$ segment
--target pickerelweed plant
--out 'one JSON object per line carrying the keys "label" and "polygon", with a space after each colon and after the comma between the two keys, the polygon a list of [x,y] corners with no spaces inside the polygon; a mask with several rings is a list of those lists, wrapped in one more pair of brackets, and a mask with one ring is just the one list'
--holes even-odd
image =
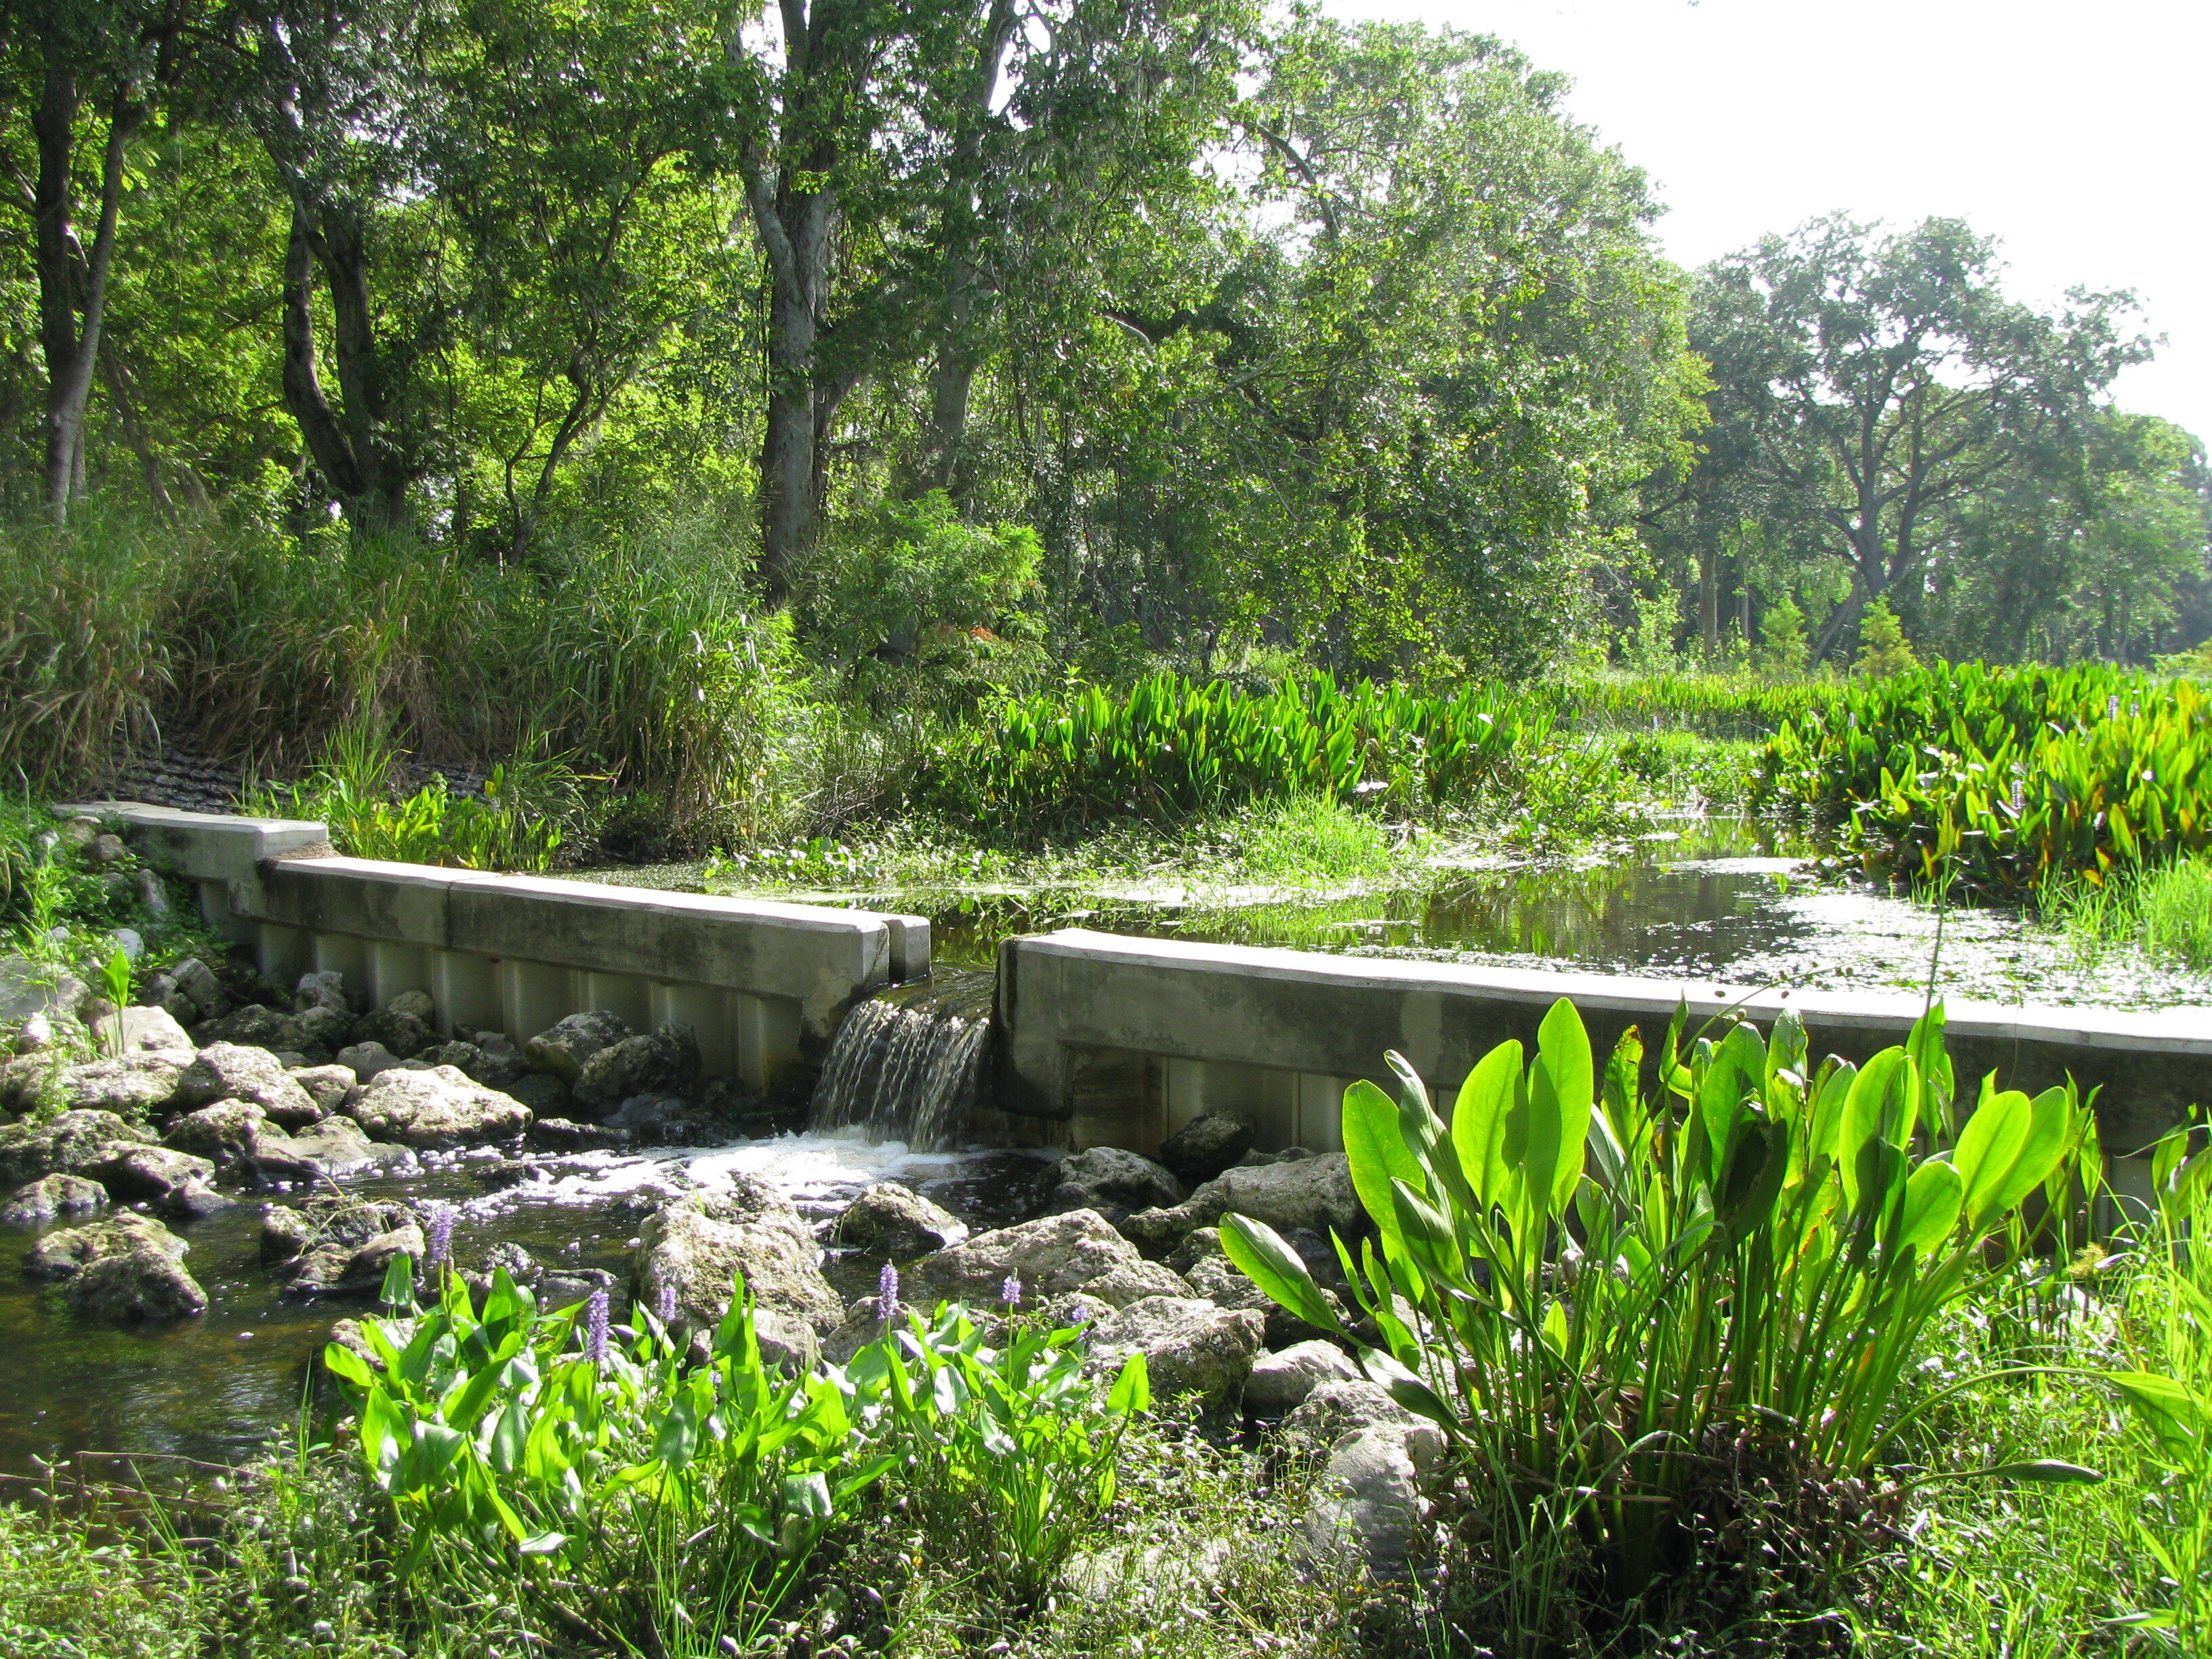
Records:
{"label": "pickerelweed plant", "polygon": [[[1448,1125],[1410,1064],[1392,1054],[1400,1100],[1363,1080],[1346,1091],[1341,1122],[1352,1179],[1375,1236],[1336,1247],[1353,1295],[1382,1338],[1360,1358],[1401,1403],[1443,1425],[1472,1492],[1491,1493],[1492,1555],[1516,1564],[1518,1609],[1503,1622],[1538,1644],[1559,1596],[1597,1594],[1624,1607],[1681,1559],[1702,1500],[1747,1464],[1806,1484],[1874,1475],[1908,1406],[1907,1362],[1929,1322],[2030,1246],[2024,1202],[2070,1208],[2100,1168],[2093,1117],[2069,1085],[2032,1097],[1984,1081],[1972,1112],[1956,1130],[1940,1003],[1915,1026],[1909,1041],[1857,1066],[1832,1057],[1812,1066],[1801,1024],[1785,1012],[1766,1040],[1748,1023],[1686,1042],[1679,1012],[1659,1057],[1660,1094],[1643,1092],[1644,1047],[1632,1028],[1598,1077],[1582,1019],[1564,1000],[1543,1020],[1533,1062],[1516,1041],[1491,1050],[1462,1085]],[[1232,1213],[1221,1230],[1230,1257],[1279,1303],[1311,1324],[1352,1337],[1292,1249],[1264,1224]]]}
{"label": "pickerelweed plant", "polygon": [[621,1650],[708,1655],[748,1644],[791,1599],[823,1537],[886,1478],[952,1534],[1018,1606],[1034,1605],[1112,1498],[1121,1434],[1151,1397],[1142,1355],[1127,1358],[1109,1390],[1089,1373],[1079,1329],[981,1324],[957,1303],[886,1328],[845,1367],[793,1373],[763,1359],[742,1280],[701,1364],[659,1315],[638,1310],[634,1331],[611,1326],[605,1292],[550,1313],[501,1271],[477,1312],[462,1278],[441,1264],[433,1304],[416,1307],[413,1267],[401,1257],[383,1290],[391,1316],[362,1323],[371,1359],[335,1343],[325,1353],[356,1417],[361,1462],[369,1485],[390,1503],[400,1580],[434,1571],[465,1596],[533,1600],[561,1623]]}
{"label": "pickerelweed plant", "polygon": [[396,1316],[361,1324],[373,1362],[337,1343],[324,1352],[356,1415],[361,1459],[369,1484],[388,1499],[401,1542],[395,1573],[403,1582],[433,1563],[440,1573],[479,1580],[486,1594],[533,1595],[595,1638],[624,1648],[648,1632],[659,1651],[714,1653],[724,1635],[748,1643],[789,1595],[830,1522],[896,1461],[872,1449],[836,1380],[822,1375],[788,1376],[763,1359],[741,1284],[703,1364],[694,1365],[658,1320],[641,1313],[634,1335],[618,1343],[587,1303],[547,1314],[502,1270],[477,1313],[462,1278],[447,1269],[431,1305],[416,1309],[412,1263],[396,1259],[382,1294]]}

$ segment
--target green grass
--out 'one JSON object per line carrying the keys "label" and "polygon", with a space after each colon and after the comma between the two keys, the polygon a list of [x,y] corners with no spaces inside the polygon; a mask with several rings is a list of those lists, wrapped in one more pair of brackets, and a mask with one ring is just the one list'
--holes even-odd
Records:
{"label": "green grass", "polygon": [[2138,946],[2152,958],[2200,969],[2212,969],[2212,858],[2185,858],[2141,872],[2121,872],[2097,884],[2074,878],[2047,883],[2039,896],[2038,909],[2046,924],[2063,930],[2083,954],[2095,957],[2115,946]]}

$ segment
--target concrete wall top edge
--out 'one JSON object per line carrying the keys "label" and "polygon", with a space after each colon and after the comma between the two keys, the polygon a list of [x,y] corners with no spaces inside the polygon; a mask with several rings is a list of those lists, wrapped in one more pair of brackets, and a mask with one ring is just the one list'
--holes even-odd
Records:
{"label": "concrete wall top edge", "polygon": [[239,881],[250,879],[260,861],[328,844],[327,827],[319,822],[197,813],[142,803],[112,799],[56,806],[57,813],[120,817],[134,830],[153,839],[186,876],[197,880]]}
{"label": "concrete wall top edge", "polygon": [[[1923,998],[1908,994],[1796,991],[1544,969],[1521,969],[1343,957],[1291,950],[1132,938],[1078,928],[1012,940],[1016,951],[1080,962],[1331,985],[1361,984],[1397,991],[1474,995],[1495,1002],[1546,1005],[1562,996],[1592,1010],[1636,1013],[1686,1000],[1693,1020],[1741,1009],[1765,1019],[1788,1007],[1822,1026],[1887,1030],[1910,1024],[1922,1012]],[[1996,1004],[1946,1000],[1947,1030],[1952,1036],[2157,1052],[2212,1060],[2212,1008],[2188,1007],[2142,1012]]]}

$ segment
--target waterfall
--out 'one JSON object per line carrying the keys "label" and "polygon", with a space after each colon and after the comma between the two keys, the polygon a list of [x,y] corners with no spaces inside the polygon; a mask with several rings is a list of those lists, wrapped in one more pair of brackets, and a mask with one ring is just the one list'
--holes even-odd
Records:
{"label": "waterfall", "polygon": [[915,1152],[948,1151],[961,1133],[974,1101],[989,1036],[996,976],[989,972],[938,973],[927,980],[890,988],[853,1009],[835,1037],[812,1098],[811,1127],[817,1131],[860,1126],[872,1139],[900,1139]]}

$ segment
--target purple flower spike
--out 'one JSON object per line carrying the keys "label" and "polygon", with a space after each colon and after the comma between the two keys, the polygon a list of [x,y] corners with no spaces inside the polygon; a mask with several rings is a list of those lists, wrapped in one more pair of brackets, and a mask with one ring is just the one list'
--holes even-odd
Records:
{"label": "purple flower spike", "polygon": [[450,1262],[452,1237],[455,1218],[454,1207],[449,1205],[440,1205],[431,1218],[425,1264],[426,1268],[434,1270]]}
{"label": "purple flower spike", "polygon": [[586,1313],[586,1357],[596,1365],[604,1365],[608,1357],[611,1304],[609,1294],[604,1288],[593,1292],[587,1301]]}
{"label": "purple flower spike", "polygon": [[659,1286],[656,1295],[654,1311],[659,1322],[665,1328],[673,1326],[678,1314],[678,1297],[676,1288],[672,1281],[664,1280]]}
{"label": "purple flower spike", "polygon": [[878,1302],[878,1322],[887,1328],[896,1315],[898,1304],[899,1279],[896,1267],[887,1261],[879,1275]]}
{"label": "purple flower spike", "polygon": [[1001,1289],[1001,1300],[1008,1309],[1018,1309],[1022,1304],[1022,1286],[1018,1275],[1010,1273],[1004,1279]]}

